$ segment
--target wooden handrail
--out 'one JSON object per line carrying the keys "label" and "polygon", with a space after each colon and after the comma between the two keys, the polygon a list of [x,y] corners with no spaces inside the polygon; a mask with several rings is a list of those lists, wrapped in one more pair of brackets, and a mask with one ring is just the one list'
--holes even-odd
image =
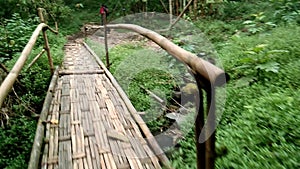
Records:
{"label": "wooden handrail", "polygon": [[52,32],[57,34],[58,32],[52,29],[47,25],[44,23],[40,23],[35,30],[32,35],[30,39],[23,50],[19,58],[7,76],[3,82],[0,87],[0,109],[5,99],[12,87],[17,78],[25,64],[25,63],[35,44],[41,31],[44,31],[49,29]]}
{"label": "wooden handrail", "polygon": [[[105,25],[109,28],[121,29],[125,29],[133,31],[138,33],[148,38],[159,45],[160,46],[177,59],[189,66],[194,72],[196,74],[198,74],[202,76],[211,85],[216,86],[220,86],[224,85],[229,78],[229,76],[221,69],[207,61],[204,60],[200,58],[194,54],[180,47],[173,43],[169,40],[161,35],[153,31],[134,24],[112,24],[110,25]],[[101,25],[99,28],[103,28]]]}

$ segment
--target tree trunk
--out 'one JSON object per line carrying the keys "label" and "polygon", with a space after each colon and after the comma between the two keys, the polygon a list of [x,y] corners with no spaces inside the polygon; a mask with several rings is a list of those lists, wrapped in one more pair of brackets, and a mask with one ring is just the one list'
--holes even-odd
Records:
{"label": "tree trunk", "polygon": [[169,12],[170,26],[172,24],[173,14],[172,4],[172,0],[169,0]]}
{"label": "tree trunk", "polygon": [[194,19],[196,19],[198,15],[198,0],[194,0]]}
{"label": "tree trunk", "polygon": [[205,7],[206,1],[205,0],[201,0],[201,9],[200,7],[201,13],[201,17],[205,17]]}
{"label": "tree trunk", "polygon": [[175,4],[176,6],[176,14],[178,17],[179,13],[179,0],[176,0]]}

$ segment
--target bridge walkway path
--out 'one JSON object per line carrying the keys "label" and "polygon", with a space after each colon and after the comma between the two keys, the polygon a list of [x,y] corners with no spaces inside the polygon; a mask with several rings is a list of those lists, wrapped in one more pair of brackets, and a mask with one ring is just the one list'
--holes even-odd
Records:
{"label": "bridge walkway path", "polygon": [[59,76],[50,108],[46,123],[45,144],[42,149],[41,168],[56,169],[91,169],[100,168],[115,169],[140,168],[153,169],[162,168],[159,159],[155,154],[144,134],[130,112],[128,108],[102,67],[96,61],[92,55],[82,43],[70,43],[65,46],[65,57],[62,65],[59,71]]}

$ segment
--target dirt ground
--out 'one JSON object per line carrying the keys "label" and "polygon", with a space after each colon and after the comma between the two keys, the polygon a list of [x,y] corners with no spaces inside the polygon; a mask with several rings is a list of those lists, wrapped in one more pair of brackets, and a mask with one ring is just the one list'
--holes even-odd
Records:
{"label": "dirt ground", "polygon": [[[107,44],[108,42],[108,47],[111,48],[117,45],[121,44],[139,42],[143,41],[145,46],[149,47],[155,50],[161,50],[161,47],[157,45],[157,44],[137,33],[124,30],[122,30],[110,29],[107,34],[108,39]],[[67,37],[69,41],[74,41],[80,43],[84,42],[85,37],[86,38],[90,38],[94,41],[101,43],[99,44],[104,44],[104,33],[103,29],[95,28],[98,25],[85,25],[85,26],[81,28],[81,31],[71,36]]]}

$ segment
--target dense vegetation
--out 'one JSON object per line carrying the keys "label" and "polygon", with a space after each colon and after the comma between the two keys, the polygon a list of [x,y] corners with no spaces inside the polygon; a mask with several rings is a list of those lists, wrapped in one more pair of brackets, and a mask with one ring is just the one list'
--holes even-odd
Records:
{"label": "dense vegetation", "polygon": [[[296,0],[271,0],[265,1],[253,0],[227,1],[222,3],[201,5],[202,1],[198,1],[197,9],[198,13],[194,13],[193,7],[184,18],[190,21],[209,38],[218,54],[218,60],[222,62],[224,69],[231,75],[231,80],[226,87],[226,101],[225,110],[217,130],[217,153],[216,168],[300,168],[300,133],[298,127],[300,116],[298,106],[300,102],[299,78],[300,68],[300,37],[300,3]],[[79,30],[80,26],[86,22],[98,22],[99,18],[98,13],[99,2],[94,0],[82,1],[68,0],[64,1],[58,0],[54,2],[46,0],[42,2],[14,0],[0,2],[2,9],[0,13],[1,17],[0,34],[0,61],[10,70],[38,23],[36,8],[42,6],[47,10],[48,14],[49,25],[53,25],[53,21],[58,21],[60,28],[59,36],[49,34],[51,50],[56,65],[60,64],[63,55],[62,48],[65,42],[64,36]],[[49,68],[47,59],[44,55],[29,71],[23,70],[14,88],[15,93],[11,93],[0,113],[0,168],[26,168],[36,127],[36,118],[34,114],[40,112],[41,107],[50,78]],[[152,101],[141,88],[141,85],[152,90],[159,90],[158,94],[170,101],[172,91],[177,89],[174,80],[174,75],[166,74],[162,71],[148,69],[136,75],[126,90],[138,110],[143,111],[154,107]],[[195,168],[196,160],[193,129],[189,132],[169,154],[174,168]],[[149,1],[132,1],[109,1],[108,5],[112,11],[109,19],[112,20],[122,15],[145,11],[165,12],[159,0]],[[112,64],[111,69],[113,73],[122,62],[131,56],[133,58],[141,53],[152,55],[154,51],[145,47],[145,42],[139,42],[120,45],[110,49]],[[176,43],[193,52],[198,52],[196,42],[195,44],[184,41],[186,37],[176,34],[169,37]],[[153,132],[159,131],[169,122],[161,116],[157,121],[148,121]],[[29,59],[30,61],[41,50],[43,41],[39,40]],[[169,59],[165,53],[159,53],[157,57]],[[2,70],[0,81],[4,75]],[[157,64],[155,59],[152,64]],[[69,23],[70,17],[73,22]],[[157,78],[153,79],[154,74]],[[165,4],[169,3],[165,0]]]}

